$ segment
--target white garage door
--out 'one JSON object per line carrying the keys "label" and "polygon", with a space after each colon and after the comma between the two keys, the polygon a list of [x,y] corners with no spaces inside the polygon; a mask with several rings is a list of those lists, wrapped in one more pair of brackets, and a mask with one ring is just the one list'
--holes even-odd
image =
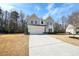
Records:
{"label": "white garage door", "polygon": [[28,25],[28,30],[30,34],[43,34],[44,32],[44,26],[36,26]]}

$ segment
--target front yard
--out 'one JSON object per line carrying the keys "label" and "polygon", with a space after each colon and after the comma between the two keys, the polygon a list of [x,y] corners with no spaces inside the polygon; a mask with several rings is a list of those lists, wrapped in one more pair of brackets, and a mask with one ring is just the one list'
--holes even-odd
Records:
{"label": "front yard", "polygon": [[28,41],[29,37],[28,35],[20,34],[0,34],[0,57],[1,55],[8,56],[6,55],[11,56],[9,55],[14,56],[20,56],[18,55],[22,56],[29,55],[29,47],[28,49],[29,43],[29,39]]}
{"label": "front yard", "polygon": [[[69,35],[51,35],[51,37],[54,37],[65,42],[78,46],[79,46],[79,39],[73,38],[69,38]],[[78,36],[79,38],[79,35],[77,35]]]}

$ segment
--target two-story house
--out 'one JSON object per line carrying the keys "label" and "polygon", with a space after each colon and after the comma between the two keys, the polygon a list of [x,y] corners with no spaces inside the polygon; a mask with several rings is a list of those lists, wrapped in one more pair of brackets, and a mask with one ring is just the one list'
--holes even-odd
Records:
{"label": "two-story house", "polygon": [[28,30],[29,34],[42,34],[50,32],[54,32],[54,25],[53,27],[54,22],[50,16],[46,19],[44,20],[40,18],[39,18],[34,14],[30,15],[32,16],[27,16],[27,22]]}

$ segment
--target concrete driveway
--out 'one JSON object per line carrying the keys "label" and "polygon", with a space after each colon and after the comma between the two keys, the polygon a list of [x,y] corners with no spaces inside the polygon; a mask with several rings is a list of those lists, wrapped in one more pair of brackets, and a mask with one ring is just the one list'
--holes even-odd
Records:
{"label": "concrete driveway", "polygon": [[77,46],[72,45],[59,40],[55,38],[53,38],[48,35],[30,35],[29,42],[29,55],[32,56],[79,56],[79,47]]}

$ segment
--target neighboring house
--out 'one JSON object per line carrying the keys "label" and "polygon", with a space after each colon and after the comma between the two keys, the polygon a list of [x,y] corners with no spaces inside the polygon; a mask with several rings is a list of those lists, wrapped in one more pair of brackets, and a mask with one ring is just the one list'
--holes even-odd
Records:
{"label": "neighboring house", "polygon": [[37,17],[35,14],[30,15],[32,16],[27,16],[27,20],[28,32],[31,34],[43,34],[47,32],[47,33],[50,32],[54,32],[54,28],[53,23],[54,23],[51,17],[50,16],[45,20],[42,19]]}
{"label": "neighboring house", "polygon": [[67,28],[66,29],[66,33],[69,34],[76,34],[76,29],[77,31],[76,27],[70,24],[69,24]]}
{"label": "neighboring house", "polygon": [[76,27],[76,33],[79,34],[79,27]]}

